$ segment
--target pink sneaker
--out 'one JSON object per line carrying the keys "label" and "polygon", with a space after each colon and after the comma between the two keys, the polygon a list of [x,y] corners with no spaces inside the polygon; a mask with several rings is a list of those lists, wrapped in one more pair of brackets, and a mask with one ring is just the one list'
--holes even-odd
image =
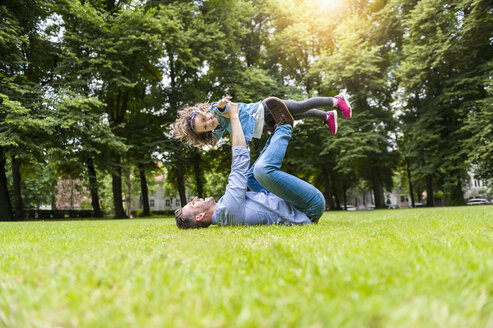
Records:
{"label": "pink sneaker", "polygon": [[352,115],[352,109],[348,98],[346,94],[341,94],[334,97],[338,99],[338,104],[334,107],[341,110],[346,119],[350,119]]}
{"label": "pink sneaker", "polygon": [[338,127],[337,120],[337,115],[338,115],[336,110],[331,110],[333,111],[327,111],[327,120],[323,123],[328,125],[333,135],[335,135],[337,132]]}

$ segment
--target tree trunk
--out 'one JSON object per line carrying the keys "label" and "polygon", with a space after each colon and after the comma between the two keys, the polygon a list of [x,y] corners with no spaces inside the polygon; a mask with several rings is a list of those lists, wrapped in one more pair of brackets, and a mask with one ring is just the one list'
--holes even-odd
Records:
{"label": "tree trunk", "polygon": [[2,148],[0,148],[0,221],[11,221],[14,219],[11,204],[9,195],[6,175],[5,168],[5,164],[6,160]]}
{"label": "tree trunk", "polygon": [[329,170],[330,178],[331,182],[331,186],[332,194],[334,195],[335,203],[335,209],[339,210],[341,209],[341,205],[340,203],[338,190],[336,189],[334,185],[335,181],[334,175],[332,170]]}
{"label": "tree trunk", "polygon": [[426,178],[427,199],[426,207],[432,207],[434,206],[434,202],[433,183],[433,179],[432,175],[427,175]]}
{"label": "tree trunk", "polygon": [[120,163],[120,155],[114,155],[115,163],[118,167],[114,171],[112,174],[112,183],[113,201],[115,216],[114,214],[114,219],[127,218],[123,207],[122,188],[122,183]]}
{"label": "tree trunk", "polygon": [[184,178],[183,167],[180,161],[178,161],[176,165],[176,170],[177,184],[180,198],[181,204],[182,207],[186,205],[187,203],[185,188],[184,183]]}
{"label": "tree trunk", "polygon": [[143,164],[138,164],[140,180],[142,198],[143,202],[143,216],[150,216],[149,198],[148,193],[147,183],[146,179],[145,168]]}
{"label": "tree trunk", "polygon": [[322,172],[323,176],[322,177],[324,185],[325,192],[324,194],[326,201],[329,207],[329,210],[334,210],[334,202],[332,197],[332,193],[330,189],[330,182],[328,176],[327,167],[323,166],[322,167]]}
{"label": "tree trunk", "polygon": [[405,157],[407,173],[408,177],[409,186],[411,201],[411,205],[413,209],[415,206],[415,202],[414,198],[413,187],[411,179],[411,172],[409,162],[409,160],[407,156]]}
{"label": "tree trunk", "polygon": [[51,200],[51,210],[55,210],[57,209],[56,204],[56,195],[52,195]]}
{"label": "tree trunk", "polygon": [[131,218],[133,217],[131,211],[131,171],[130,164],[129,166],[126,170],[126,174],[127,192],[127,196],[125,197],[125,201],[126,207],[125,206],[127,218],[128,217]]}
{"label": "tree trunk", "polygon": [[70,186],[70,196],[69,200],[70,204],[69,209],[73,209],[74,207],[74,180],[72,179],[69,180]]}
{"label": "tree trunk", "polygon": [[346,193],[347,193],[346,189],[346,185],[344,180],[344,178],[342,182],[343,196],[343,209],[346,210],[347,210],[347,198]]}
{"label": "tree trunk", "polygon": [[423,187],[422,186],[418,184],[416,187],[417,197],[417,201],[418,203],[422,203],[422,202]]}
{"label": "tree trunk", "polygon": [[87,162],[88,171],[90,188],[91,198],[91,204],[93,208],[95,218],[96,217],[103,217],[100,206],[99,202],[98,187],[96,173],[93,160],[92,158],[89,158]]}
{"label": "tree trunk", "polygon": [[[178,95],[177,90],[176,78],[178,75],[174,59],[174,54],[172,48],[169,43],[165,45],[169,60],[169,75],[171,88],[170,103],[171,106],[175,111],[178,107],[178,103],[177,99]],[[181,206],[186,206],[187,202],[186,194],[184,182],[184,171],[182,161],[181,162],[182,154],[181,156],[182,151],[178,150],[175,155],[177,160],[175,163],[177,184],[178,189],[180,198]]]}
{"label": "tree trunk", "polygon": [[464,195],[462,189],[462,185],[460,175],[461,174],[457,174],[457,179],[453,186],[451,186],[451,189],[449,193],[448,201],[451,202],[447,205],[464,205]]}
{"label": "tree trunk", "polygon": [[23,204],[22,200],[21,189],[21,178],[20,171],[21,159],[14,156],[12,158],[12,163],[13,185],[13,189],[14,195],[13,199],[14,211],[14,215],[16,220],[23,220],[24,218]]}
{"label": "tree trunk", "polygon": [[198,197],[201,198],[203,197],[203,187],[201,170],[200,165],[201,157],[200,153],[196,150],[194,152],[193,158],[193,162],[195,174],[196,188]]}
{"label": "tree trunk", "polygon": [[373,174],[371,179],[372,181],[372,188],[373,188],[375,204],[375,208],[382,209],[386,207],[385,205],[383,188],[382,183],[379,177],[378,172],[376,169]]}

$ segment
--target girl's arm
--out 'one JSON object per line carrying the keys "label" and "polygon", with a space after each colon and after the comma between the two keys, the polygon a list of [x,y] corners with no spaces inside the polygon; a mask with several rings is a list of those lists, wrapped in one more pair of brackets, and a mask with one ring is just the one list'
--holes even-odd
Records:
{"label": "girl's arm", "polygon": [[233,98],[229,96],[227,96],[225,97],[215,104],[212,106],[220,109],[224,109],[227,105],[228,103],[232,103],[231,102],[230,100]]}
{"label": "girl's arm", "polygon": [[228,111],[229,107],[230,102],[231,103],[230,99],[232,99],[232,97],[225,97],[218,102],[213,103],[210,109],[213,112],[219,115],[223,115],[224,114]]}

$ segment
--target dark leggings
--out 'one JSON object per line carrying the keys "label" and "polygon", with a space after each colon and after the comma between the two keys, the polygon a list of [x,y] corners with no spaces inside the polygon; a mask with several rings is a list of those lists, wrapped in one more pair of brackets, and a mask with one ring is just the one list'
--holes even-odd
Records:
{"label": "dark leggings", "polygon": [[[306,118],[316,118],[321,120],[325,122],[327,120],[327,116],[326,111],[320,110],[315,107],[333,107],[333,97],[314,97],[303,101],[283,100],[291,114],[295,120]],[[266,112],[266,121],[272,120],[272,118],[269,114],[268,110],[264,103],[264,109]]]}

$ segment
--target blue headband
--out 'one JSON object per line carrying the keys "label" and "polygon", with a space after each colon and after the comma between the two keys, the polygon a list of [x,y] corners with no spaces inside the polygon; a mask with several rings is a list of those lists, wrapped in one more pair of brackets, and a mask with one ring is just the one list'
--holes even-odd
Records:
{"label": "blue headband", "polygon": [[197,112],[195,111],[190,115],[189,120],[190,118],[190,126],[193,132],[197,134],[198,134],[194,128],[193,123],[194,117],[196,116]]}

